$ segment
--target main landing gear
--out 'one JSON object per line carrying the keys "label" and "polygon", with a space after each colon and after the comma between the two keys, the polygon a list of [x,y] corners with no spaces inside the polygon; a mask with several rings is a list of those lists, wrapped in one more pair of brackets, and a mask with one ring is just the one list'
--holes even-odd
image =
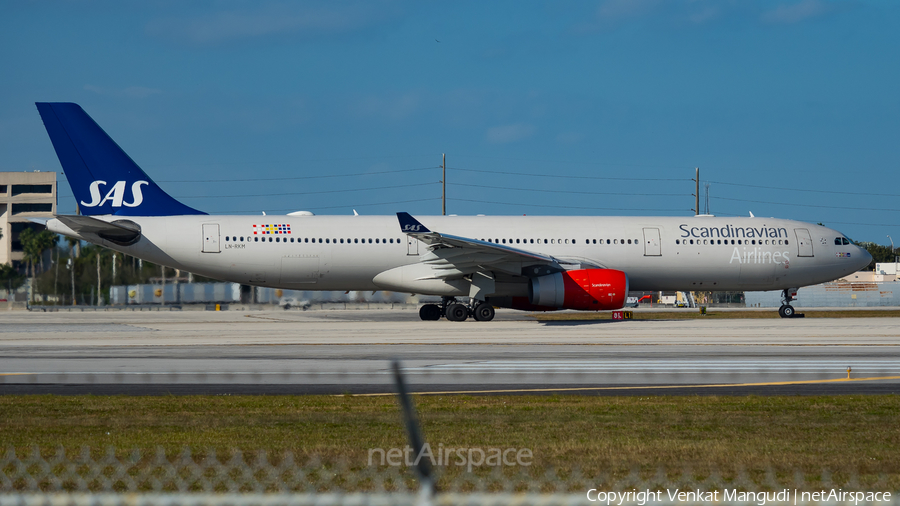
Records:
{"label": "main landing gear", "polygon": [[435,321],[440,319],[442,315],[441,307],[435,304],[426,304],[421,307],[419,311],[419,315],[421,320],[428,321]]}
{"label": "main landing gear", "polygon": [[483,301],[473,301],[475,305],[466,305],[459,302],[453,297],[444,297],[441,304],[426,304],[421,307],[419,313],[420,318],[425,321],[435,321],[444,316],[450,321],[455,321],[459,322],[464,321],[471,315],[476,321],[491,321],[495,315],[494,307],[490,304]]}
{"label": "main landing gear", "polygon": [[797,292],[797,288],[783,289],[782,296],[782,304],[779,310],[779,315],[783,318],[803,317],[803,314],[797,314],[794,307],[789,304],[796,298]]}

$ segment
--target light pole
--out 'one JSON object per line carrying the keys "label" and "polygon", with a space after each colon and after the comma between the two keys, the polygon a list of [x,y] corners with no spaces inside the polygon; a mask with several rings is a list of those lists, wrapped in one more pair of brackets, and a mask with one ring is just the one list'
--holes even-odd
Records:
{"label": "light pole", "polygon": [[101,288],[101,273],[100,268],[101,262],[100,253],[98,250],[97,257],[97,275],[98,279],[97,292],[97,305],[100,306],[102,299],[100,294]]}
{"label": "light pole", "polygon": [[75,298],[74,272],[74,267],[72,257],[71,259],[71,255],[67,261],[67,269],[70,270],[71,276],[71,285],[72,299],[71,305],[76,305]]}
{"label": "light pole", "polygon": [[896,256],[894,253],[894,245],[892,239],[890,235],[887,235],[887,236],[891,242],[891,248],[892,256],[894,260],[895,265],[896,263]]}

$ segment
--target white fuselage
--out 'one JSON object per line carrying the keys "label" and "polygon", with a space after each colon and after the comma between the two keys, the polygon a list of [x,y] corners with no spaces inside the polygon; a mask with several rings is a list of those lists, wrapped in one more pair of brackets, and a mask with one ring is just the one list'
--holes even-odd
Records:
{"label": "white fuselage", "polygon": [[[839,244],[843,234],[822,226],[775,218],[651,217],[429,216],[417,218],[430,229],[441,233],[494,242],[567,261],[627,272],[631,291],[672,290],[770,290],[804,286],[829,281],[859,270],[870,260],[864,250],[852,244]],[[375,283],[376,276],[386,271],[420,262],[420,255],[429,253],[426,245],[401,233],[396,216],[193,216],[139,217],[96,216],[104,221],[131,220],[141,227],[141,240],[130,246],[119,246],[89,234],[79,235],[55,219],[48,224],[51,230],[99,244],[139,258],[213,278],[252,285],[309,290],[371,290],[404,288]],[[526,296],[527,277],[498,284],[498,296]],[[438,295],[468,295],[456,284],[430,289],[407,285],[408,292]]]}

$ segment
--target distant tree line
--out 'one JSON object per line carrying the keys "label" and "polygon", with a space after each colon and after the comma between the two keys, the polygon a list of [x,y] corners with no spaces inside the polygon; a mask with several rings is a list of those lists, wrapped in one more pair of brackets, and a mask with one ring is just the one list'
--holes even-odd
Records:
{"label": "distant tree line", "polygon": [[[46,230],[35,230],[28,227],[19,234],[23,252],[24,272],[9,263],[0,265],[0,290],[5,290],[10,295],[24,284],[29,277],[32,281],[31,303],[43,304],[44,296],[51,296],[52,304],[67,305],[82,305],[99,303],[101,298],[108,303],[110,287],[115,285],[149,284],[153,278],[166,277],[170,279],[175,276],[175,270],[157,265],[92,244],[82,246],[81,242],[70,238],[61,241],[62,236]],[[47,250],[51,251],[49,265],[43,261]],[[196,281],[214,281],[208,278],[195,277]]]}

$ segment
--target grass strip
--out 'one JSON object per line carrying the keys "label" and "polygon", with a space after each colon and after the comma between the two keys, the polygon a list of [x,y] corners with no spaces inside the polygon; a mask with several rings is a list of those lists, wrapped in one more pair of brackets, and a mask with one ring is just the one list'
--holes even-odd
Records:
{"label": "grass strip", "polygon": [[[530,448],[535,458],[529,472],[539,476],[549,469],[565,474],[577,469],[588,476],[603,472],[615,477],[636,471],[650,476],[662,468],[678,477],[688,471],[702,477],[715,473],[728,477],[742,470],[761,479],[769,469],[789,478],[800,471],[814,487],[828,469],[835,476],[857,474],[860,488],[873,483],[891,490],[900,490],[900,395],[801,396],[605,397],[550,395],[546,396],[432,396],[415,398],[426,438],[433,446],[460,448]],[[224,455],[236,448],[246,451],[266,450],[271,456],[291,450],[298,460],[317,458],[325,462],[346,462],[354,469],[367,468],[369,448],[403,448],[407,443],[395,399],[340,396],[20,396],[0,396],[0,443],[23,456],[35,447],[48,457],[62,447],[73,454],[86,445],[98,456],[111,446],[126,455],[130,449],[163,450],[173,456],[187,447],[200,454],[211,449]],[[445,481],[463,474],[463,468],[448,466],[440,470]]]}

